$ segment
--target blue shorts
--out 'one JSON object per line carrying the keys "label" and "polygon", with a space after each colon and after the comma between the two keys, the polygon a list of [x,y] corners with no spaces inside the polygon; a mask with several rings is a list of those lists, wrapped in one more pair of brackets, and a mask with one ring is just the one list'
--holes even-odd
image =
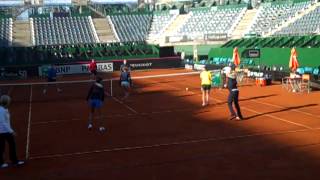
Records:
{"label": "blue shorts", "polygon": [[127,81],[122,81],[121,84],[121,86],[126,88],[130,88],[130,83]]}
{"label": "blue shorts", "polygon": [[101,100],[97,99],[90,99],[89,101],[89,105],[93,108],[101,108],[103,103]]}

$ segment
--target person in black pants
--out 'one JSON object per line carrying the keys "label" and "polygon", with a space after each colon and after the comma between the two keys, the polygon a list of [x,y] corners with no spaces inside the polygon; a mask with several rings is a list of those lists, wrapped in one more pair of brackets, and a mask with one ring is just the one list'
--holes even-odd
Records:
{"label": "person in black pants", "polygon": [[88,124],[88,128],[90,131],[93,127],[93,118],[96,110],[97,112],[98,110],[98,119],[99,119],[101,124],[98,131],[103,132],[106,130],[104,126],[103,125],[102,114],[101,110],[103,105],[105,93],[104,92],[104,87],[102,83],[102,78],[97,76],[96,81],[94,84],[93,83],[88,93],[86,100],[87,100],[90,107],[90,110]]}
{"label": "person in black pants", "polygon": [[11,128],[10,121],[10,115],[8,109],[11,99],[10,97],[6,95],[2,95],[0,98],[0,168],[5,168],[9,166],[8,164],[4,162],[4,158],[3,157],[5,150],[5,144],[6,140],[9,146],[9,156],[11,161],[13,165],[18,166],[23,165],[25,161],[22,161],[18,160],[16,150],[15,137],[14,139],[15,134],[14,130]]}
{"label": "person in black pants", "polygon": [[[243,118],[243,117],[241,113],[240,106],[238,102],[239,92],[238,87],[237,89],[237,85],[236,74],[234,70],[228,75],[227,80],[227,87],[229,91],[228,100],[228,107],[231,114],[229,120],[233,120],[235,118],[238,120],[242,120]],[[233,102],[236,109],[237,113],[235,112],[233,108],[232,104]]]}

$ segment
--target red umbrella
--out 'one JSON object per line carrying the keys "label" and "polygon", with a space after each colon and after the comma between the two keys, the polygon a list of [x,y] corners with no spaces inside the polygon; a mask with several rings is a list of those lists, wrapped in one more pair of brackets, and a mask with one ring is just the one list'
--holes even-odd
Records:
{"label": "red umbrella", "polygon": [[295,48],[292,48],[291,51],[290,59],[289,64],[289,68],[292,69],[290,70],[294,72],[299,66],[298,60],[297,57],[297,53]]}
{"label": "red umbrella", "polygon": [[233,51],[233,61],[236,66],[238,66],[240,63],[240,59],[238,49],[236,46]]}

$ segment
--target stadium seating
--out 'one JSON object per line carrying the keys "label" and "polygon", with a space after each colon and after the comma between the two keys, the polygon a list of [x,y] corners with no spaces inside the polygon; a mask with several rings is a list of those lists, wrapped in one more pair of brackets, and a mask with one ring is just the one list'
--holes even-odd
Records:
{"label": "stadium seating", "polygon": [[177,16],[177,15],[170,14],[170,13],[166,11],[164,12],[156,12],[154,13],[152,21],[151,26],[149,33],[149,39],[154,39],[158,37],[165,29]]}
{"label": "stadium seating", "polygon": [[281,25],[288,20],[296,15],[296,14],[301,12],[308,7],[311,3],[311,1],[307,1],[303,2],[292,3],[284,2],[286,3],[281,2],[271,3],[265,3],[260,6],[257,16],[248,31],[247,34],[252,34],[263,35],[268,33],[273,30],[277,27]]}
{"label": "stadium seating", "polygon": [[12,19],[10,18],[1,18],[0,21],[0,47],[5,47],[9,46],[12,42]]}
{"label": "stadium seating", "polygon": [[150,27],[151,22],[152,14],[148,13],[146,14],[132,14],[114,15],[110,16],[111,19],[117,32],[119,38],[121,42],[140,41],[145,41],[148,34],[148,31]]}
{"label": "stadium seating", "polygon": [[43,18],[36,18],[33,20],[34,24],[35,41],[35,45],[47,45],[68,44],[91,43],[95,43],[98,41],[97,36],[90,22],[90,17],[86,16],[87,17],[65,17]]}
{"label": "stadium seating", "polygon": [[246,10],[246,7],[229,7],[224,8],[218,8],[220,9],[212,8],[203,8],[194,10],[190,12],[190,17],[187,21],[178,31],[177,35],[187,35],[189,39],[193,39],[200,38],[208,34],[227,34],[230,36],[236,26],[243,16]]}
{"label": "stadium seating", "polygon": [[309,13],[305,15],[301,18],[294,22],[288,26],[275,33],[274,35],[305,35],[314,34],[320,31],[320,7],[317,7],[316,9]]}

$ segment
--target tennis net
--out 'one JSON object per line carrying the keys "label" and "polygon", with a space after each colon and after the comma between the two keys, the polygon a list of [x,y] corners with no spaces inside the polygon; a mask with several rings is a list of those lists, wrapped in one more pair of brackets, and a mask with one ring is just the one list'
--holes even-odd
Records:
{"label": "tennis net", "polygon": [[[74,81],[68,81],[46,82],[15,83],[4,83],[0,84],[0,94],[9,94],[12,98],[13,102],[30,102],[28,101],[37,102],[64,101],[72,101],[83,100],[85,99],[90,88],[94,82],[94,80],[78,80]],[[173,83],[177,82],[184,83],[182,82],[188,83],[186,81],[188,77],[199,74],[199,72],[189,72],[185,73],[176,73],[155,75],[141,76],[136,76],[132,77],[133,81],[133,87],[137,89],[149,88],[153,86],[156,87],[156,86],[164,88],[165,84]],[[103,79],[103,84],[107,95],[112,96],[117,95],[119,91],[122,91],[119,85],[119,78],[111,78],[107,79]],[[32,95],[32,99],[30,99],[31,93]]]}

